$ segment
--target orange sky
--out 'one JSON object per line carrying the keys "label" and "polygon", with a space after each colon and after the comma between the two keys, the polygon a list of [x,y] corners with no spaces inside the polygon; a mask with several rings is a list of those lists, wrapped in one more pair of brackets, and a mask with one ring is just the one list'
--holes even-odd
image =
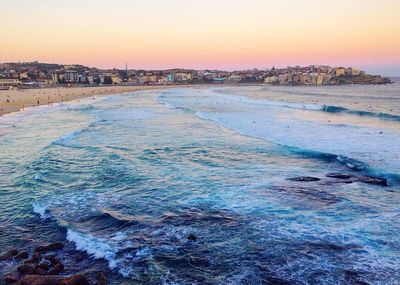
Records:
{"label": "orange sky", "polygon": [[100,67],[123,67],[127,61],[130,68],[169,68],[174,67],[236,69],[257,67],[262,68],[276,66],[318,64],[343,65],[353,65],[388,74],[400,74],[400,0],[334,0],[279,0],[117,0],[112,1],[98,0],[0,0],[1,13],[0,22],[0,62],[33,60],[62,63],[77,63]]}

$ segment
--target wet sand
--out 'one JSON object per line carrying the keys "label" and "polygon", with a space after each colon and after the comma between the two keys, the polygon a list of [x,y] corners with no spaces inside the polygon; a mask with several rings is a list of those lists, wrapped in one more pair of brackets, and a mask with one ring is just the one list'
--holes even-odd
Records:
{"label": "wet sand", "polygon": [[105,95],[151,89],[166,88],[165,86],[110,86],[104,87],[65,87],[49,88],[31,89],[9,90],[0,90],[0,116],[6,114],[19,111],[29,107],[43,105],[51,105],[54,103],[64,102],[97,95]]}

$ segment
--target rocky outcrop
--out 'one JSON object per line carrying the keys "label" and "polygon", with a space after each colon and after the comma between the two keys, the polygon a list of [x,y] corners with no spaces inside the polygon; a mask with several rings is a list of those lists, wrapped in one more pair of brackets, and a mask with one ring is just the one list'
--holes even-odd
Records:
{"label": "rocky outcrop", "polygon": [[[2,255],[1,256],[2,260],[13,260],[19,262],[15,270],[15,273],[11,272],[2,277],[5,284],[22,285],[89,285],[89,281],[84,275],[80,274],[73,275],[69,277],[63,277],[58,275],[65,271],[64,264],[54,255],[44,255],[44,253],[58,251],[64,248],[64,244],[60,243],[53,243],[37,247],[30,259],[27,251],[18,252],[17,250],[11,250]],[[106,279],[104,273],[99,273],[97,285],[106,285]]]}
{"label": "rocky outcrop", "polygon": [[5,260],[11,259],[18,254],[18,251],[14,249],[12,250],[11,250],[5,253],[0,256],[0,261]]}
{"label": "rocky outcrop", "polygon": [[40,275],[28,275],[21,279],[21,285],[65,285],[64,280],[64,278],[58,276],[52,275],[48,275],[44,276]]}
{"label": "rocky outcrop", "polygon": [[320,178],[307,176],[300,176],[302,177],[287,178],[287,180],[291,181],[302,182],[310,182],[322,180]]}
{"label": "rocky outcrop", "polygon": [[19,259],[21,260],[29,258],[29,253],[25,251],[23,251],[14,256],[15,259]]}
{"label": "rocky outcrop", "polygon": [[191,234],[186,238],[190,241],[196,241],[197,239],[197,238],[194,234]]}
{"label": "rocky outcrop", "polygon": [[326,174],[326,177],[340,179],[349,179],[353,176],[351,174],[345,173],[330,173]]}
{"label": "rocky outcrop", "polygon": [[357,178],[357,181],[368,184],[383,186],[388,186],[388,183],[386,179],[384,178],[369,176],[362,176]]}
{"label": "rocky outcrop", "polygon": [[62,250],[64,248],[64,244],[57,242],[58,243],[53,243],[46,245],[37,247],[35,251],[38,252],[42,253],[46,253],[48,252]]}
{"label": "rocky outcrop", "polygon": [[10,284],[14,283],[18,281],[18,279],[17,275],[13,274],[6,274],[3,278],[3,279],[6,284]]}
{"label": "rocky outcrop", "polygon": [[78,274],[68,278],[64,279],[64,283],[62,284],[69,285],[89,285],[89,283],[86,277],[80,274]]}

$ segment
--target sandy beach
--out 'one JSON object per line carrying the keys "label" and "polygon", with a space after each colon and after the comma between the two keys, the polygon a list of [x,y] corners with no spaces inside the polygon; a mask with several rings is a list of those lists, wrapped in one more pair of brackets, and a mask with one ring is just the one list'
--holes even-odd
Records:
{"label": "sandy beach", "polygon": [[62,87],[52,88],[30,89],[8,90],[0,90],[0,116],[21,110],[28,107],[43,105],[49,105],[60,102],[64,102],[97,95],[105,95],[151,89],[166,88],[163,86],[109,86],[105,87]]}

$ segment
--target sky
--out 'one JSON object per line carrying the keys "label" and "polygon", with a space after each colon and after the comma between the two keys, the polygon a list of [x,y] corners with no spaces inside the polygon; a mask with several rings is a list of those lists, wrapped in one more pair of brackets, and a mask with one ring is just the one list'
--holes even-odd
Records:
{"label": "sky", "polygon": [[159,69],[176,68],[217,69],[230,70],[292,66],[296,65],[325,64],[333,66],[356,66],[374,74],[391,75],[400,75],[400,0],[250,0],[62,0],[0,0],[0,62],[23,61],[34,61],[70,64],[76,63],[103,68],[124,68],[126,61],[129,68]]}

